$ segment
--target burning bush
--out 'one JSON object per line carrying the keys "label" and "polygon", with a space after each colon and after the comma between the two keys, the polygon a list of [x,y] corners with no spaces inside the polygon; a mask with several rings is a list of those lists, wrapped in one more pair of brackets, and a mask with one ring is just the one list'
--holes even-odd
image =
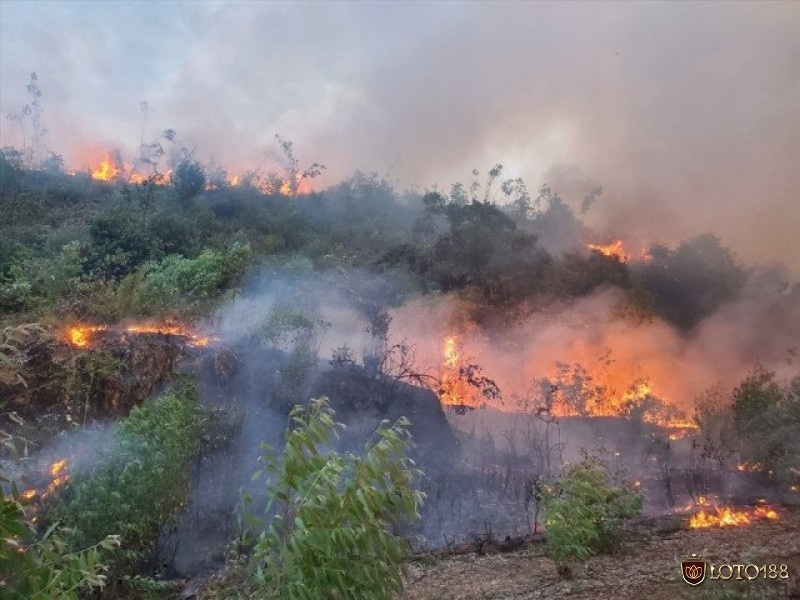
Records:
{"label": "burning bush", "polygon": [[587,455],[581,462],[567,469],[544,497],[544,509],[546,517],[546,541],[548,550],[564,572],[564,562],[573,559],[584,560],[597,553],[614,547],[618,541],[622,522],[639,514],[643,503],[642,496],[635,487],[619,481],[609,470],[608,465],[597,457]]}

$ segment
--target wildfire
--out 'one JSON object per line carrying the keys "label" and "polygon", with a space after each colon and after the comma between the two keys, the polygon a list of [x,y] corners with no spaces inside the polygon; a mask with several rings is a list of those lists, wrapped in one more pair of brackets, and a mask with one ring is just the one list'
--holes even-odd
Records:
{"label": "wildfire", "polygon": [[48,470],[51,480],[43,490],[38,490],[34,488],[24,491],[21,495],[21,500],[30,501],[37,497],[44,499],[53,493],[70,480],[70,476],[67,472],[68,463],[66,458],[62,458],[51,464]]}
{"label": "wildfire", "polygon": [[605,245],[593,244],[587,245],[590,250],[598,252],[604,256],[618,259],[619,261],[624,263],[628,261],[630,257],[623,244],[622,240],[617,240]]}
{"label": "wildfire", "polygon": [[218,338],[197,334],[185,326],[176,324],[132,324],[121,328],[113,328],[103,325],[80,325],[69,328],[66,335],[67,342],[78,348],[87,348],[92,346],[94,333],[102,331],[109,331],[113,330],[122,333],[137,335],[144,334],[156,334],[182,338],[190,347],[205,347]]}
{"label": "wildfire", "polygon": [[198,335],[179,325],[130,325],[125,328],[125,333],[138,334],[157,334],[169,336],[173,336],[185,338],[191,347],[204,347],[209,345],[214,338]]}
{"label": "wildfire", "polygon": [[447,336],[444,341],[443,353],[444,359],[442,363],[439,390],[439,397],[442,404],[448,406],[466,408],[474,408],[478,406],[474,395],[474,391],[461,375],[461,359],[457,336]]}
{"label": "wildfire", "polygon": [[741,526],[746,525],[759,520],[779,520],[779,513],[773,508],[767,505],[763,505],[747,510],[736,510],[730,507],[714,507],[713,511],[700,510],[699,512],[691,516],[689,520],[689,527],[693,529],[703,528]]}
{"label": "wildfire", "polygon": [[107,329],[105,326],[99,325],[94,325],[92,326],[76,326],[69,329],[68,334],[68,340],[74,347],[83,348],[89,346],[92,340],[92,334],[99,331],[103,331]]}
{"label": "wildfire", "polygon": [[107,156],[100,162],[100,165],[91,170],[91,177],[96,180],[103,181],[114,181],[120,176],[120,170],[116,164]]}

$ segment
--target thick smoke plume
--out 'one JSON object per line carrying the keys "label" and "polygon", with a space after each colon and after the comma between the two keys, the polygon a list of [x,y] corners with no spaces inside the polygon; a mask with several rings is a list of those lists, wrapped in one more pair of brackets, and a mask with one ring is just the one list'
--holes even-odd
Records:
{"label": "thick smoke plume", "polygon": [[[172,127],[203,162],[212,158],[237,173],[264,165],[276,132],[294,140],[305,157],[327,164],[327,182],[337,181],[355,169],[385,173],[404,184],[447,186],[469,178],[470,170],[502,162],[511,176],[523,176],[533,187],[545,182],[578,201],[602,184],[604,211],[591,211],[592,225],[616,236],[671,243],[711,229],[749,262],[784,260],[795,273],[800,272],[796,235],[800,227],[800,211],[796,210],[800,148],[799,9],[791,2],[749,3],[452,3],[409,7],[406,3],[356,4],[137,4],[109,7],[70,2],[6,2],[0,8],[0,137],[3,145],[21,145],[18,123],[4,117],[27,103],[25,85],[32,70],[39,74],[47,148],[64,155],[72,168],[86,168],[100,150],[120,149],[128,156],[137,156],[140,145]],[[144,121],[138,105],[143,99],[153,108]]]}

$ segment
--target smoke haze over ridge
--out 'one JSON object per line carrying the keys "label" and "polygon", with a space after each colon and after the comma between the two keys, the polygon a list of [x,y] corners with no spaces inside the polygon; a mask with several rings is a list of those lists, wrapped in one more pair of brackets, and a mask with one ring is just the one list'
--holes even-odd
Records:
{"label": "smoke haze over ridge", "polygon": [[32,70],[40,76],[47,147],[64,155],[68,165],[84,169],[100,150],[117,147],[135,157],[142,127],[138,103],[145,99],[155,109],[145,125],[149,139],[171,126],[204,162],[212,156],[229,169],[242,170],[264,165],[263,151],[273,148],[275,132],[293,140],[303,162],[321,161],[330,167],[322,184],[332,183],[356,169],[385,173],[402,185],[441,185],[470,180],[470,168],[484,170],[501,161],[508,176],[523,176],[531,189],[545,181],[574,203],[599,184],[606,190],[588,219],[599,231],[670,243],[703,231],[714,231],[747,261],[782,261],[800,273],[798,188],[800,145],[800,7],[790,2],[673,4],[653,3],[330,4],[13,2],[0,3],[0,139],[1,145],[20,145],[17,124],[4,117],[28,101],[24,87]]}

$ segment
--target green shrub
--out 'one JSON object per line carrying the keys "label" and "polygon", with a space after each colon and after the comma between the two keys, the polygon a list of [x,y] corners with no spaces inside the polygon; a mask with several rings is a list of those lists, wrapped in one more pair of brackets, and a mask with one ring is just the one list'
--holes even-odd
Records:
{"label": "green shrub", "polygon": [[342,425],[335,423],[326,398],[322,397],[306,407],[296,406],[290,414],[294,428],[287,431],[285,447],[280,464],[266,452],[270,503],[266,515],[272,516],[269,525],[257,538],[253,558],[257,581],[264,588],[261,597],[315,600],[321,598],[361,599],[376,600],[392,598],[402,587],[402,564],[407,544],[391,532],[400,522],[417,518],[424,495],[413,488],[412,481],[419,473],[406,456],[409,445],[408,421],[402,418],[394,426],[382,425],[367,444],[363,457],[331,451],[323,452],[320,448],[330,443]]}
{"label": "green shrub", "polygon": [[104,444],[93,473],[75,475],[50,516],[75,530],[69,539],[74,548],[94,544],[109,534],[120,536],[123,549],[122,562],[136,563],[157,535],[161,527],[185,499],[188,487],[185,467],[197,448],[202,428],[202,419],[193,388],[187,385],[179,391],[133,409],[128,417],[121,421],[114,431],[114,443]]}
{"label": "green shrub", "polygon": [[190,200],[197,195],[204,189],[206,182],[206,176],[202,167],[199,163],[188,160],[183,160],[176,168],[172,176],[172,182],[180,200],[185,201]]}
{"label": "green shrub", "polygon": [[225,253],[207,249],[195,258],[186,258],[179,255],[172,255],[159,262],[151,262],[145,268],[135,303],[138,311],[147,314],[157,314],[164,311],[203,312],[221,292],[232,284],[243,273],[251,254],[249,244],[234,243]]}
{"label": "green shrub", "polygon": [[733,395],[733,414],[735,430],[738,438],[740,455],[743,460],[754,465],[764,475],[787,486],[800,484],[800,375],[786,385],[781,385],[776,379],[775,373],[758,368],[739,385]]}
{"label": "green shrub", "polygon": [[597,553],[611,549],[618,543],[621,525],[624,520],[638,515],[642,507],[642,497],[636,489],[623,483],[616,482],[606,463],[597,457],[587,455],[581,462],[568,468],[544,497],[543,506],[546,518],[546,542],[549,553],[558,564],[573,559],[584,560]]}
{"label": "green shrub", "polygon": [[93,588],[103,588],[106,582],[106,568],[101,559],[101,550],[110,551],[120,545],[117,536],[108,536],[89,548],[78,551],[71,551],[63,539],[68,532],[54,524],[38,539],[33,528],[26,519],[25,507],[19,502],[15,487],[12,496],[5,497],[0,486],[0,575],[0,597],[12,600],[77,600],[80,592]]}

